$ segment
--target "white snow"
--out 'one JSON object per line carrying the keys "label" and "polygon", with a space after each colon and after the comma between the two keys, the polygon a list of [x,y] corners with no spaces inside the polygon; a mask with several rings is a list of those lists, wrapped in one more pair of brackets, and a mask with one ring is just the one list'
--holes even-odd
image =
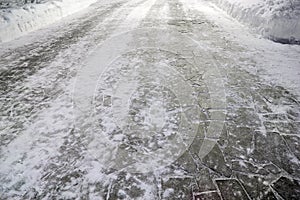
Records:
{"label": "white snow", "polygon": [[62,0],[60,1],[51,1],[40,4],[27,4],[22,7],[18,8],[4,9],[0,10],[0,42],[4,42],[12,40],[23,35],[27,33],[38,29],[50,24],[78,11],[87,7],[98,0]]}
{"label": "white snow", "polygon": [[[194,9],[204,14],[207,19],[209,19],[220,28],[225,38],[235,42],[245,47],[249,50],[244,56],[251,58],[257,64],[254,64],[253,69],[247,68],[246,70],[259,72],[262,77],[267,81],[276,84],[278,84],[292,91],[296,95],[300,96],[300,61],[299,57],[300,49],[300,45],[284,45],[264,39],[257,35],[251,33],[247,27],[240,23],[239,23],[226,13],[221,11],[221,9],[211,3],[211,1],[191,0],[181,0],[188,9]],[[262,1],[260,0],[252,0],[255,1]],[[217,53],[221,53],[219,50]]]}
{"label": "white snow", "polygon": [[300,42],[300,0],[210,0],[213,2],[219,7],[235,18],[239,21],[252,27],[255,31],[259,33],[265,37],[276,41],[287,42]]}
{"label": "white snow", "polygon": [[[265,37],[276,41],[287,42],[300,42],[300,0],[234,0],[208,0],[215,3],[216,5],[241,22],[248,25]],[[20,8],[13,6],[13,8],[7,9],[0,9],[0,42],[4,42],[9,41],[23,35],[28,32],[33,31],[52,23],[66,16],[74,13],[89,6],[91,4],[98,0],[52,0],[38,4],[27,4]],[[142,12],[138,10],[136,11],[140,14],[147,13],[146,10]],[[154,1],[146,2],[144,3],[147,4],[152,5]],[[131,20],[135,21],[136,17]]]}
{"label": "white snow", "polygon": [[[31,188],[44,189],[45,182],[39,181],[43,175],[48,171],[47,166],[57,160],[53,159],[60,157],[59,147],[63,146],[64,139],[69,133],[67,132],[68,128],[73,126],[73,110],[70,97],[73,92],[74,77],[73,79],[59,84],[64,92],[64,94],[39,113],[36,120],[27,126],[24,131],[20,132],[20,136],[3,149],[3,157],[0,162],[1,173],[8,175],[12,179],[2,184],[3,188],[9,190],[7,196],[12,197],[16,191],[12,185],[17,184],[19,180],[24,180],[24,186],[18,191],[20,196],[26,192]],[[259,38],[251,34],[242,26],[217,9],[206,4],[199,3],[199,0],[182,0],[188,9],[198,9],[206,18],[211,20],[220,29],[203,30],[203,34],[209,35],[214,31],[220,31],[228,41],[233,41],[245,47],[248,50],[237,55],[235,51],[227,53],[233,59],[241,57],[242,53],[253,59],[257,65],[256,67],[257,71],[266,70],[266,75],[271,79],[275,79],[275,83],[282,83],[290,87],[295,87],[300,94],[299,88],[300,82],[299,60],[300,46],[297,46],[277,44],[270,41]],[[33,88],[37,88],[48,83],[55,78],[56,69],[62,66],[69,68],[80,68],[86,55],[91,53],[96,44],[89,46],[88,44],[93,42],[95,37],[100,34],[104,34],[102,29],[112,29],[111,26],[115,25],[116,30],[123,30],[123,26],[127,25],[129,30],[138,28],[143,19],[147,13],[140,14],[138,11],[150,11],[150,3],[144,3],[137,7],[134,6],[135,1],[129,1],[126,6],[115,11],[110,17],[106,19],[75,44],[73,44],[66,50],[62,49],[60,53],[49,66],[41,70],[24,81],[25,87]],[[107,175],[100,171],[106,168],[106,163],[95,161],[94,151],[89,152],[83,152],[82,160],[78,160],[75,167],[87,172],[84,177],[84,183],[81,185],[88,185],[90,193],[90,199],[99,199],[98,189],[93,186],[94,183],[100,182],[106,185],[110,184],[118,178],[114,173]],[[126,36],[122,37],[112,38],[104,43],[99,55],[117,55],[122,53],[122,49],[127,52],[122,41],[129,41]],[[0,50],[13,46],[12,44],[20,46],[22,42],[25,44],[27,38],[33,37],[40,38],[41,32],[46,34],[52,35],[53,29],[49,30],[42,30],[10,43],[3,45]],[[147,182],[142,182],[139,187],[146,193],[144,194],[154,200],[151,195],[154,190],[151,184],[147,179]],[[89,72],[83,65],[82,70],[88,74],[97,70],[101,71],[99,62],[92,67],[88,68]],[[213,46],[211,50],[208,45],[202,49],[211,51],[217,54],[226,54],[223,50]],[[178,179],[188,173],[182,169],[178,169],[173,172]],[[62,198],[70,199],[75,197],[75,192],[62,193]],[[169,188],[161,195],[166,198],[173,194],[172,188]],[[158,177],[162,174],[167,174],[163,169],[157,169],[153,166]],[[82,88],[86,91],[94,92],[93,87],[87,87],[83,83]],[[116,135],[115,141],[122,141],[122,135]],[[86,84],[93,83],[93,78],[99,78],[91,76],[92,78],[86,81]],[[115,153],[107,150],[106,155],[100,155],[104,157],[109,154],[110,156]],[[272,106],[276,112],[287,112]],[[168,6],[164,6],[164,10],[167,18],[168,10]],[[207,44],[214,40],[219,39],[212,36]],[[107,60],[101,59],[104,64],[109,61],[109,57]],[[125,180],[129,180],[131,177],[128,173]],[[68,187],[80,188],[74,184]],[[99,148],[94,150],[99,156]],[[206,44],[205,41],[200,41],[202,46]],[[153,159],[154,165],[159,162]],[[157,34],[162,36],[162,40],[164,39],[163,34]],[[134,87],[134,84],[131,85],[127,83],[130,87]],[[257,2],[262,0],[253,0],[253,2]],[[157,41],[158,45],[163,42]],[[83,101],[89,102],[88,98]],[[134,16],[139,16],[135,20]],[[111,30],[115,34],[118,32]],[[212,74],[214,69],[210,69]],[[76,97],[79,98],[80,92]],[[158,157],[157,160],[164,158]],[[143,7],[148,5],[147,9]],[[78,181],[82,181],[81,177]]]}

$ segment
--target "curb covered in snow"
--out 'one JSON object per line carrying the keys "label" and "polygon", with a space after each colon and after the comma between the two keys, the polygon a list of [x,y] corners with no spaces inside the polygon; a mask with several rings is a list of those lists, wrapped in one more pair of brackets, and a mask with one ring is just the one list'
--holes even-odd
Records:
{"label": "curb covered in snow", "polygon": [[16,8],[4,10],[0,10],[0,42],[6,42],[12,40],[25,34],[43,27],[61,19],[62,18],[85,8],[98,0],[63,0],[61,1],[53,1],[40,4],[30,4],[26,5],[21,8]]}
{"label": "curb covered in snow", "polygon": [[277,42],[283,43],[300,44],[300,1],[294,0],[287,1],[275,0],[212,0],[216,5],[227,12],[227,13],[241,22],[248,25],[256,30],[260,34],[267,38]]}

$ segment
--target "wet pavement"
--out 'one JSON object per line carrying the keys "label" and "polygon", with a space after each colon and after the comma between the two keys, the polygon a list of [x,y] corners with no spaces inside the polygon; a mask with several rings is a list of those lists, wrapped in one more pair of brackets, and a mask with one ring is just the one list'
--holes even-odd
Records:
{"label": "wet pavement", "polygon": [[[48,27],[11,42],[0,44],[0,95],[0,142],[0,199],[154,199],[241,200],[256,199],[295,200],[300,198],[300,155],[299,144],[300,116],[299,97],[296,92],[279,84],[264,79],[257,57],[265,52],[261,48],[251,49],[244,43],[234,39],[234,33],[228,33],[215,21],[187,0],[140,0],[124,1],[117,0],[109,2],[98,2],[86,10]],[[296,59],[293,55],[300,55],[297,47],[292,54],[286,53],[287,59]],[[213,9],[207,2],[199,1],[198,5]],[[286,47],[276,44],[275,50],[284,52]],[[254,39],[268,44],[265,40],[250,35]]]}

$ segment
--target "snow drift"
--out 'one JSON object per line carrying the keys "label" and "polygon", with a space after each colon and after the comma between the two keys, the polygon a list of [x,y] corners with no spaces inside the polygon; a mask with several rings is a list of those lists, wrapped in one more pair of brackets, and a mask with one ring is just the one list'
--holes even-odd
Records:
{"label": "snow drift", "polygon": [[295,43],[300,44],[300,0],[212,0],[216,5],[241,22],[250,26],[254,28],[257,32],[261,34],[265,37],[278,42],[287,43]]}
{"label": "snow drift", "polygon": [[66,16],[74,13],[82,9],[87,7],[98,0],[62,0],[60,1],[51,1],[39,4],[28,4],[18,8],[2,9],[0,11],[0,42],[4,42],[9,41],[23,35],[28,32],[33,31],[52,23]]}

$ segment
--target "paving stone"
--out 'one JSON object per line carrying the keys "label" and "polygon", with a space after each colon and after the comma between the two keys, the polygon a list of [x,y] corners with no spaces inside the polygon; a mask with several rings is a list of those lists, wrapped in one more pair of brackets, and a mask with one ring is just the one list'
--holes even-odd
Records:
{"label": "paving stone", "polygon": [[[142,187],[143,184],[148,184],[154,181],[154,180],[153,176],[149,175],[139,174],[132,174],[126,173],[125,172],[117,175],[117,179],[113,181],[112,185],[108,188],[106,198],[109,197],[108,199],[112,200],[117,199],[131,199],[142,198],[145,194],[145,188]],[[155,191],[152,192],[155,193]]]}
{"label": "paving stone", "polygon": [[252,103],[252,99],[250,95],[249,97],[248,91],[246,94],[243,90],[245,90],[240,88],[240,87],[230,87],[231,90],[227,91],[227,106],[230,107],[234,107],[238,105],[241,107],[250,107]]}
{"label": "paving stone", "polygon": [[210,113],[210,119],[217,120],[225,120],[226,115],[225,112],[226,111],[218,110],[210,110],[209,115]]}
{"label": "paving stone", "polygon": [[299,163],[297,163],[293,162],[294,155],[290,152],[285,142],[280,134],[275,132],[269,132],[265,135],[258,133],[255,134],[255,149],[253,155],[253,159],[254,159],[267,162],[267,161],[271,162],[289,173],[297,176],[300,172]]}
{"label": "paving stone", "polygon": [[228,144],[228,132],[226,122],[223,127],[222,132],[219,138],[218,137],[218,142],[217,140],[219,147],[223,150]]}
{"label": "paving stone", "polygon": [[229,110],[226,119],[227,122],[236,125],[234,126],[249,127],[256,127],[260,125],[260,121],[259,117],[256,113],[253,108],[245,108],[241,107],[236,109],[235,108],[231,110],[230,108]]}
{"label": "paving stone", "polygon": [[300,198],[300,184],[299,180],[291,179],[284,177],[282,177],[276,181],[272,186],[277,193],[283,198],[287,200],[299,200]]}
{"label": "paving stone", "polygon": [[256,174],[257,174],[260,169],[259,168],[259,167],[248,161],[240,159],[241,160],[233,160],[231,166],[232,164],[232,170],[240,172],[242,172]]}
{"label": "paving stone", "polygon": [[262,115],[266,120],[277,121],[283,121],[287,120],[286,116],[285,114],[269,113],[268,114],[264,114]]}
{"label": "paving stone", "polygon": [[217,172],[226,177],[230,177],[232,172],[230,168],[225,161],[224,156],[218,145],[215,145],[213,149],[210,152],[210,153],[205,156],[202,160],[203,164],[213,170]]}
{"label": "paving stone", "polygon": [[190,154],[194,159],[201,159],[199,158],[198,158],[198,154],[203,143],[205,136],[205,132],[206,132],[205,128],[205,124],[204,123],[200,123],[198,127],[198,131],[193,141],[188,150]]}
{"label": "paving stone", "polygon": [[264,176],[270,176],[271,174],[275,176],[276,175],[282,172],[282,170],[272,163],[256,163],[245,160],[239,159],[241,160],[233,160],[232,163],[232,170],[234,171],[243,173],[248,174]]}
{"label": "paving stone", "polygon": [[276,122],[264,121],[263,124],[267,132],[276,132],[277,131],[277,127]]}
{"label": "paving stone", "polygon": [[277,175],[281,173],[282,173],[283,170],[277,166],[272,163],[270,163],[263,165],[263,167],[259,170],[262,171],[266,171],[268,175],[272,174]]}
{"label": "paving stone", "polygon": [[223,200],[250,200],[246,192],[241,185],[236,179],[225,179],[223,180],[216,180],[216,183],[221,194]]}
{"label": "paving stone", "polygon": [[300,135],[283,135],[283,137],[287,143],[292,153],[300,160]]}
{"label": "paving stone", "polygon": [[290,109],[288,110],[287,111],[287,118],[290,120],[297,121],[297,118],[298,120],[300,116],[299,109]]}
{"label": "paving stone", "polygon": [[172,165],[172,167],[176,169],[176,168],[181,169],[190,173],[193,174],[197,171],[198,163],[199,158],[194,155],[196,154],[189,151],[187,151],[179,157]]}
{"label": "paving stone", "polygon": [[192,178],[186,177],[188,178],[174,178],[170,177],[172,178],[163,178],[162,183],[162,199],[167,200],[176,199],[180,200],[185,199],[192,199],[192,188],[195,188],[196,183],[195,182]]}
{"label": "paving stone", "polygon": [[252,128],[246,127],[236,127],[227,123],[228,135],[228,143],[226,147],[224,149],[224,154],[226,157],[233,158],[243,158],[248,157],[248,158],[252,156],[252,152],[254,147],[254,136],[255,132]]}
{"label": "paving stone", "polygon": [[217,178],[219,177],[217,173],[210,170],[206,168],[201,168],[203,169],[199,169],[195,176],[196,176],[197,186],[198,186],[197,189],[198,192],[203,192],[216,190],[216,187],[213,181],[213,179]]}
{"label": "paving stone", "polygon": [[211,192],[199,193],[193,195],[193,200],[221,200],[221,198],[218,193],[217,191],[209,191]]}
{"label": "paving stone", "polygon": [[271,191],[273,190],[269,190],[261,199],[262,200],[278,200],[278,198],[276,198],[275,194]]}
{"label": "paving stone", "polygon": [[263,97],[264,96],[261,96],[259,92],[255,91],[251,93],[251,95],[253,99],[253,101],[255,105],[255,111],[256,109],[258,113],[271,113],[272,111],[270,107],[267,103]]}
{"label": "paving stone", "polygon": [[258,200],[262,198],[269,187],[269,183],[272,181],[267,180],[267,177],[263,177],[259,175],[247,174],[240,173],[236,173],[236,176],[244,187],[246,191],[252,200]]}
{"label": "paving stone", "polygon": [[294,96],[290,94],[287,90],[282,87],[278,86],[273,87],[269,86],[260,89],[259,94],[260,94],[264,96],[264,98],[266,101],[275,105],[292,105],[296,103],[297,104],[299,103]]}
{"label": "paving stone", "polygon": [[300,134],[299,129],[300,131],[300,122],[280,122],[280,121],[275,123],[279,133],[284,134],[293,134],[298,135]]}

